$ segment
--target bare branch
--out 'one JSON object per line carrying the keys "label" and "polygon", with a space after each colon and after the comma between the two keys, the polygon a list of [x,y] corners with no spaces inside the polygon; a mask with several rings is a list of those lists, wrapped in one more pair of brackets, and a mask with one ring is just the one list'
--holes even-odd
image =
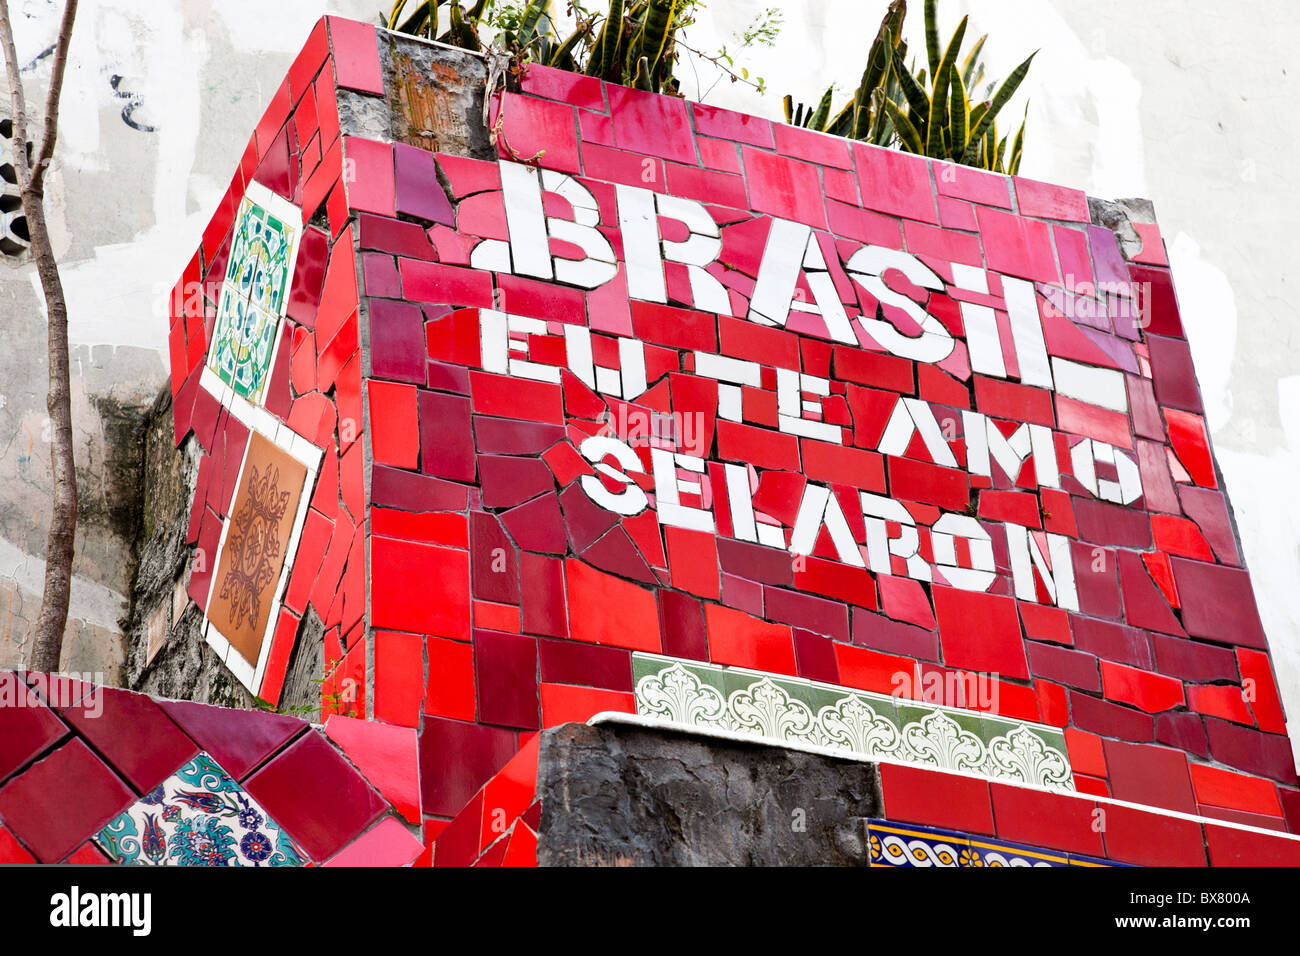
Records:
{"label": "bare branch", "polygon": [[42,192],[44,175],[52,158],[57,137],[57,124],[61,94],[67,59],[78,0],[66,0],[52,63],[52,69],[44,119],[44,129],[41,144],[32,174],[32,186],[38,193]]}
{"label": "bare branch", "polygon": [[27,142],[26,106],[10,19],[8,0],[0,0],[0,45],[3,49],[7,75],[11,92],[14,154],[13,162],[17,175],[20,191],[26,191],[30,178],[30,168],[28,164]]}

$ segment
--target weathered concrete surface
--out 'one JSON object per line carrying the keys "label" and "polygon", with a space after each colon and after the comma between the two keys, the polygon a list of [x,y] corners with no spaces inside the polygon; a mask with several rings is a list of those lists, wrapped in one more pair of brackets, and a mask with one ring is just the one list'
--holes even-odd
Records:
{"label": "weathered concrete surface", "polygon": [[537,789],[542,805],[537,858],[541,866],[725,866],[870,865],[865,820],[881,811],[878,766],[756,745],[752,746],[624,725],[567,724],[542,733]]}

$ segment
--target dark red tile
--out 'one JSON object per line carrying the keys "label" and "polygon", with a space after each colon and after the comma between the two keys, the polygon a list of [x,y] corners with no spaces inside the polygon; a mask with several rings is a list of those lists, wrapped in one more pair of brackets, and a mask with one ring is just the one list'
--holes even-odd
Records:
{"label": "dark red tile", "polygon": [[[455,816],[484,784],[513,757],[517,750],[515,731],[426,716],[420,739],[420,760],[423,809],[426,813],[446,817]],[[479,830],[473,834],[477,845]]]}
{"label": "dark red tile", "polygon": [[1296,771],[1288,738],[1282,735],[1264,733],[1216,718],[1206,717],[1204,721],[1209,741],[1211,757],[1222,764],[1292,785],[1296,784]]}
{"label": "dark red tile", "polygon": [[115,689],[102,689],[63,713],[65,717],[106,760],[141,793],[148,792],[182,766],[198,752],[199,746],[183,732],[155,702],[146,696]]}
{"label": "dark red tile", "polygon": [[370,785],[319,733],[312,731],[299,739],[246,781],[245,788],[304,850],[317,862],[330,858],[352,840],[389,806]]}
{"label": "dark red tile", "polygon": [[537,729],[540,725],[540,703],[538,697],[538,658],[537,639],[529,636],[494,632],[476,629],[473,633],[474,652],[478,685],[479,717],[482,722],[526,729]]}
{"label": "dark red tile", "polygon": [[1180,751],[1156,746],[1134,744],[1106,739],[1103,743],[1112,795],[1117,799],[1191,813],[1196,813],[1196,800],[1193,792],[1185,754]]}
{"label": "dark red tile", "polygon": [[0,782],[8,777],[21,766],[48,748],[67,733],[65,725],[14,672],[0,672],[0,699],[5,702],[0,708]]}
{"label": "dark red tile", "polygon": [[123,781],[80,740],[71,740],[0,789],[0,819],[42,863],[58,862],[132,802],[136,797]]}
{"label": "dark red tile", "polygon": [[1171,560],[1174,576],[1182,602],[1183,623],[1190,635],[1257,648],[1266,648],[1267,644],[1260,619],[1250,578],[1247,571],[1175,557]]}
{"label": "dark red tile", "polygon": [[568,637],[568,621],[566,613],[563,562],[557,558],[550,558],[525,552],[520,557],[519,582],[520,586],[522,629],[527,633],[560,637]]}
{"label": "dark red tile", "polygon": [[287,715],[234,710],[183,701],[162,701],[158,704],[191,738],[236,780],[241,780],[266,758],[280,749],[307,726],[306,721]]}
{"label": "dark red tile", "polygon": [[623,649],[565,641],[543,639],[539,643],[541,681],[572,684],[629,692],[633,690],[631,663],[631,652]]}

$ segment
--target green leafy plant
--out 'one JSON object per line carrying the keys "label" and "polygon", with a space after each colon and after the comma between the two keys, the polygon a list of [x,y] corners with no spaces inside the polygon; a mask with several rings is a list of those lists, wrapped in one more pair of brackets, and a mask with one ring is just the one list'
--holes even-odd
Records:
{"label": "green leafy plant", "polygon": [[946,46],[941,49],[937,18],[937,0],[924,0],[927,66],[917,70],[907,62],[907,44],[900,39],[906,11],[906,0],[893,0],[870,51],[867,66],[853,99],[832,117],[833,88],[828,90],[816,108],[794,107],[790,96],[785,101],[787,122],[884,146],[892,145],[909,152],[1002,173],[1016,174],[1021,163],[1028,109],[1014,138],[998,137],[997,117],[1025,79],[1035,54],[1031,54],[1001,84],[985,82],[985,67],[980,58],[988,35],[980,37],[959,64],[969,18],[963,17]]}
{"label": "green leafy plant", "polygon": [[886,108],[889,98],[901,96],[895,64],[906,59],[907,45],[901,38],[902,25],[906,12],[906,0],[893,0],[869,51],[867,65],[853,98],[840,110],[832,114],[834,87],[828,88],[815,109],[800,104],[796,105],[788,94],[784,99],[786,122],[797,126],[860,140],[883,146],[891,145],[895,138],[893,125]]}
{"label": "green leafy plant", "polygon": [[[682,33],[694,23],[694,14],[706,0],[609,0],[604,15],[587,10],[580,0],[566,0],[565,9],[573,21],[573,30],[567,37],[561,36],[551,12],[559,0],[479,0],[467,10],[454,0],[395,0],[391,11],[379,19],[385,28],[473,50],[490,50],[508,55],[515,64],[535,63],[599,77],[610,82],[656,92],[677,94],[680,85],[674,73],[679,57],[679,47],[714,64],[734,82],[745,82],[762,92],[766,88],[762,78],[750,78],[747,68],[738,67],[725,46],[713,55],[686,47]],[[766,8],[736,39],[740,47],[771,45],[780,29],[781,13],[775,8]]]}

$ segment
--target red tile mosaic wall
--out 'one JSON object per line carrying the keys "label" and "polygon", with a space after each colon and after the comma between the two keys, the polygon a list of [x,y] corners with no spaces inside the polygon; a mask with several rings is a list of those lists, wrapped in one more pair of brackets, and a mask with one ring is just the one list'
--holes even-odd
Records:
{"label": "red tile mosaic wall", "polygon": [[[438,842],[465,863],[491,845],[461,811],[545,726],[634,707],[630,657],[637,650],[888,692],[891,673],[961,669],[991,674],[999,713],[1065,728],[1078,790],[1295,831],[1300,793],[1262,627],[1217,472],[1158,228],[1132,266],[1076,190],[979,173],[535,67],[491,101],[496,163],[340,135],[334,87],[382,96],[383,70],[373,29],[322,20],[278,93],[183,279],[170,335],[178,444],[192,433],[205,452],[189,540],[215,554],[247,437],[238,421],[199,386],[236,206],[252,180],[301,209],[304,229],[265,410],[322,454],[259,694],[275,704],[301,616],[310,604],[326,623],[327,702],[348,686],[357,715],[418,731],[425,815],[452,823]],[[520,822],[497,856],[520,855],[535,832]],[[189,592],[202,605],[210,583],[196,565]],[[1160,781],[1135,770],[1159,762]]]}

